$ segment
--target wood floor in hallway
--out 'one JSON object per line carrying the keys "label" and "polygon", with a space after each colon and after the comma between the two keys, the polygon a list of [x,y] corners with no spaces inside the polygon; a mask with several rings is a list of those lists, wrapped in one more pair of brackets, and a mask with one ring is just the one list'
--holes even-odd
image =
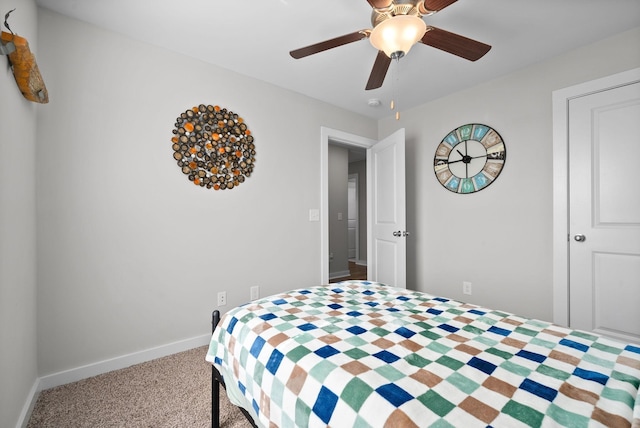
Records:
{"label": "wood floor in hallway", "polygon": [[349,261],[349,267],[350,275],[345,277],[334,278],[329,281],[330,283],[334,283],[347,280],[367,280],[367,266],[358,264],[352,261]]}

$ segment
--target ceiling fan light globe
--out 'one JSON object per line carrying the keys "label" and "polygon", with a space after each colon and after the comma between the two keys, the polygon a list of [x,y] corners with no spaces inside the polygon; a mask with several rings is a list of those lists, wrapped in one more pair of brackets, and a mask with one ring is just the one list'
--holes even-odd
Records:
{"label": "ceiling fan light globe", "polygon": [[372,29],[370,36],[370,42],[375,48],[384,52],[387,56],[391,58],[393,53],[400,52],[407,54],[412,46],[422,38],[426,31],[426,24],[421,18],[411,15],[397,15],[382,22]]}

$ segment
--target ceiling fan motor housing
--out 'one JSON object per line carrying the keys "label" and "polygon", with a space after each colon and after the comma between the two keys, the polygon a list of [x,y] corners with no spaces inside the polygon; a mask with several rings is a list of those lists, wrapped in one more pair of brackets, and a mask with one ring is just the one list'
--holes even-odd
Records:
{"label": "ceiling fan motor housing", "polygon": [[404,15],[415,16],[419,18],[423,16],[435,13],[435,11],[427,10],[424,4],[424,0],[395,0],[387,7],[378,9],[374,8],[372,9],[371,22],[374,28],[379,24],[395,16]]}

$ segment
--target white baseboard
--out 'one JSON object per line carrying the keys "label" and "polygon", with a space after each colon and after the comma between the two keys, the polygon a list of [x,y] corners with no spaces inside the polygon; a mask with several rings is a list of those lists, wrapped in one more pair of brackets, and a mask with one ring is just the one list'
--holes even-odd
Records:
{"label": "white baseboard", "polygon": [[208,334],[172,343],[149,349],[117,357],[49,375],[39,378],[38,392],[47,389],[84,379],[137,364],[184,351],[208,344],[212,336]]}
{"label": "white baseboard", "polygon": [[134,365],[188,350],[209,344],[211,338],[211,334],[207,334],[141,351],[102,361],[41,377],[36,380],[31,390],[18,420],[17,428],[26,428],[40,392],[47,389],[77,381]]}
{"label": "white baseboard", "polygon": [[19,416],[18,421],[16,428],[26,428],[28,424],[31,415],[36,403],[39,393],[38,387],[39,379],[36,379],[28,395],[27,399]]}
{"label": "white baseboard", "polygon": [[40,392],[47,389],[77,381],[134,365],[188,350],[209,344],[211,339],[211,335],[207,334],[188,339],[125,355],[41,377],[36,380],[30,392],[27,400],[20,415],[16,428],[26,428]]}
{"label": "white baseboard", "polygon": [[137,364],[149,361],[209,344],[211,338],[210,334],[200,336],[196,337],[125,355],[60,372],[38,378],[34,384],[25,403],[16,427],[19,428],[26,428],[40,391],[88,378],[112,371],[125,368]]}
{"label": "white baseboard", "polygon": [[332,272],[329,273],[329,280],[337,278],[346,277],[350,275],[350,271],[348,270],[344,271]]}

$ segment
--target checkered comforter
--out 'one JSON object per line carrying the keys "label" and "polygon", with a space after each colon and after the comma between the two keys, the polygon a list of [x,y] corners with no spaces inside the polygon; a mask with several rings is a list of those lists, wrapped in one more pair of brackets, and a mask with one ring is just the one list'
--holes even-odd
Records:
{"label": "checkered comforter", "polygon": [[389,287],[377,283],[354,281],[297,290],[252,302],[225,314],[213,335],[207,357],[223,375],[231,401],[245,408],[252,414],[257,425],[265,427],[467,427],[586,426],[640,427],[640,346],[624,344],[539,321],[408,290]]}

